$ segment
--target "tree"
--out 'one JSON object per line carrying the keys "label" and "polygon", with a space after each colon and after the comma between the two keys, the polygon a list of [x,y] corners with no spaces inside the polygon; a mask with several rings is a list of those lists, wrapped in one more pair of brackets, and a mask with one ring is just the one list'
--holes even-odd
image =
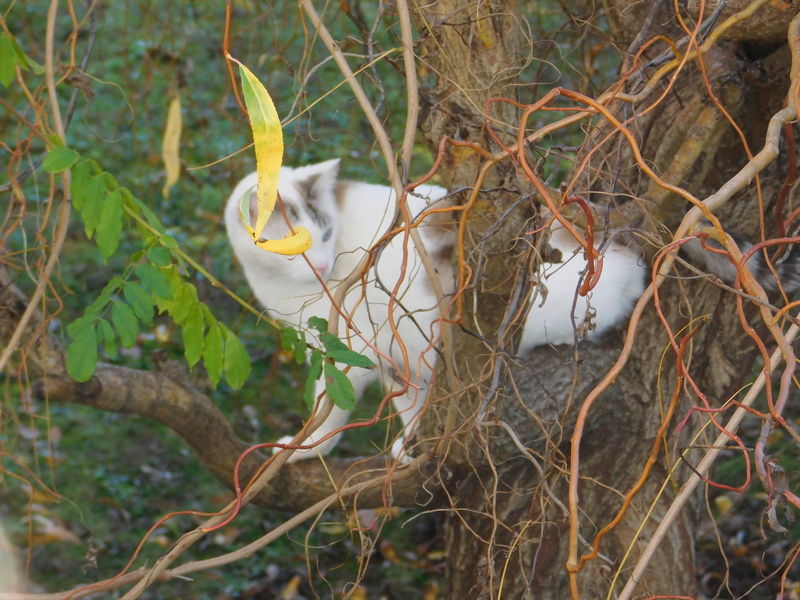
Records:
{"label": "tree", "polygon": [[[162,361],[154,372],[101,362],[91,380],[80,384],[67,375],[62,343],[46,330],[49,317],[39,311],[56,261],[71,260],[62,250],[69,216],[69,176],[54,176],[52,189],[64,194],[55,231],[48,235],[39,284],[26,296],[6,271],[2,291],[3,367],[14,353],[21,381],[36,378],[35,396],[153,418],[180,434],[215,477],[232,488],[257,477],[242,498],[268,509],[291,510],[298,514],[237,553],[175,567],[174,560],[230,514],[213,517],[188,533],[154,566],[101,584],[101,590],[137,582],[126,598],[138,597],[159,576],[171,578],[226,563],[256,551],[296,525],[336,505],[443,508],[449,598],[573,598],[619,593],[621,597],[696,596],[693,544],[699,516],[698,482],[717,486],[707,469],[726,446],[752,462],[768,497],[762,507],[772,528],[781,531],[778,506],[798,505],[779,460],[769,456],[769,433],[778,429],[800,442],[785,413],[795,360],[790,343],[796,331],[784,299],[769,297],[743,266],[741,253],[725,230],[763,242],[774,262],[785,252],[794,217],[794,141],[791,124],[796,118],[796,48],[800,25],[789,5],[776,0],[675,6],[661,1],[606,4],[603,17],[582,6],[561,7],[572,19],[573,42],[586,51],[571,87],[545,86],[545,68],[532,69],[538,46],[527,36],[526,19],[542,8],[519,3],[475,4],[446,0],[430,5],[381,5],[372,30],[360,4],[340,8],[363,35],[369,83],[353,75],[342,47],[347,42],[309,0],[299,0],[301,14],[341,70],[375,134],[389,180],[400,193],[413,163],[415,125],[433,155],[435,171],[459,202],[458,297],[448,309],[436,386],[416,434],[418,457],[409,465],[398,465],[382,456],[285,464],[285,454],[272,460],[236,435],[228,420],[172,360]],[[542,205],[600,236],[608,227],[625,228],[641,247],[655,279],[636,306],[628,328],[595,343],[540,348],[524,358],[513,353],[546,238]],[[28,152],[26,136],[66,135],[53,99],[57,97],[53,48],[58,2],[52,1],[44,59],[49,100],[41,99],[33,121],[4,101],[9,119],[28,130],[14,146],[18,155]],[[375,35],[378,24],[397,37],[404,59],[392,65],[404,78],[407,106],[403,118],[376,108],[385,92],[380,72],[369,70],[380,46]],[[727,285],[680,258],[678,247],[697,235],[715,240],[737,266],[737,283]],[[597,87],[592,58],[612,48],[620,60],[614,83]],[[752,459],[735,430],[746,413],[761,426]],[[773,371],[783,369],[775,391],[760,378],[743,393],[758,358]],[[17,160],[7,189],[23,197]],[[746,412],[762,387],[768,398],[761,411]],[[17,53],[16,76],[33,63]]]}

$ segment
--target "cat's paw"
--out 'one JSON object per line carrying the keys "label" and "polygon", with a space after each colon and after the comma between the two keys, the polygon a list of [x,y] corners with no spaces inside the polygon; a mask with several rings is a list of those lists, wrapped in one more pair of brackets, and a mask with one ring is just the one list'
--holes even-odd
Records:
{"label": "cat's paw", "polygon": [[406,446],[407,437],[401,436],[395,440],[392,446],[392,458],[398,462],[398,464],[408,464],[415,458],[410,455],[411,448]]}
{"label": "cat's paw", "polygon": [[[286,463],[290,463],[305,459],[314,458],[318,456],[316,449],[308,449],[304,450],[295,450],[288,459]],[[280,438],[277,442],[279,444],[288,445],[292,444],[294,437],[289,435]],[[272,448],[273,454],[276,454],[284,449],[277,446]]]}
{"label": "cat's paw", "polygon": [[[338,440],[338,435],[324,441],[310,448],[295,450],[288,459],[287,463],[303,460],[317,458],[321,456],[326,456],[336,444]],[[292,436],[282,436],[276,443],[290,446],[295,438]],[[300,442],[295,445],[310,445],[314,443],[313,436]],[[277,446],[272,449],[274,454],[283,450],[283,448]]]}

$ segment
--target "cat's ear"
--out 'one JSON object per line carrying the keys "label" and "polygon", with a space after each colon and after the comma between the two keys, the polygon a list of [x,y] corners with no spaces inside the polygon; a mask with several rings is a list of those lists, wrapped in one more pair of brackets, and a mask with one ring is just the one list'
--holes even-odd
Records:
{"label": "cat's ear", "polygon": [[339,169],[340,159],[337,158],[314,165],[310,165],[297,170],[297,174],[303,177],[294,183],[296,187],[306,201],[310,203],[314,203],[321,198],[332,195],[335,187]]}
{"label": "cat's ear", "polygon": [[337,158],[310,166],[313,173],[312,177],[317,177],[311,186],[319,193],[332,193],[335,186],[339,171],[340,165],[340,159]]}

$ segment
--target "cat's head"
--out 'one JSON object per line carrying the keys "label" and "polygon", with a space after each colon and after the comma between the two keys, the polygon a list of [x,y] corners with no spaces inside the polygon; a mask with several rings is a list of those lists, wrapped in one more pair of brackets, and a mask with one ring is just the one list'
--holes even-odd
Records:
{"label": "cat's head", "polygon": [[[278,188],[289,221],[293,227],[304,227],[311,233],[312,246],[305,254],[324,281],[330,274],[335,260],[335,246],[339,228],[339,212],[334,191],[339,168],[339,158],[321,163],[297,168],[281,167]],[[291,264],[287,264],[287,258],[265,252],[259,259],[265,266],[269,263],[281,269],[291,268],[293,278],[312,281],[316,279],[312,271],[301,257],[294,257]],[[260,235],[267,239],[282,239],[290,232],[280,204],[276,201],[275,209]],[[255,222],[256,195],[254,189],[251,193],[251,222]]]}

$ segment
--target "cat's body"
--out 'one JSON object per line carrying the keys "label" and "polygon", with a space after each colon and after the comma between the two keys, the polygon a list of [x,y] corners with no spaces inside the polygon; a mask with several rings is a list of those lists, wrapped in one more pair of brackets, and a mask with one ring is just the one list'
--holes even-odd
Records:
{"label": "cat's body", "polygon": [[[518,351],[522,356],[537,346],[548,344],[553,345],[572,343],[583,337],[578,328],[585,321],[588,307],[593,314],[591,320],[594,327],[586,333],[589,340],[595,340],[613,328],[629,315],[635,303],[643,292],[645,271],[639,247],[634,244],[627,245],[613,240],[607,245],[603,253],[603,268],[599,281],[587,297],[578,295],[578,289],[587,264],[582,248],[570,233],[559,226],[553,226],[548,245],[561,253],[561,263],[542,263],[539,272],[539,280],[546,288],[546,294],[542,289],[534,298],[522,335]],[[570,310],[575,304],[574,313]]]}
{"label": "cat's body", "polygon": [[[304,225],[311,231],[314,244],[306,254],[332,293],[394,221],[395,203],[391,188],[355,182],[337,182],[338,160],[297,168],[282,168],[278,187],[292,225]],[[238,211],[239,199],[256,184],[256,174],[244,178],[231,195],[225,217],[231,243],[258,300],[268,309],[272,316],[290,324],[304,326],[312,315],[327,318],[331,305],[316,277],[301,256],[292,260],[257,249],[242,225]],[[410,242],[407,275],[403,282],[393,319],[407,350],[412,387],[393,401],[408,434],[426,399],[435,357],[429,339],[438,337],[438,302]],[[586,261],[578,243],[566,232],[554,227],[549,244],[562,253],[562,263],[542,263],[538,278],[549,292],[536,297],[522,335],[519,351],[521,355],[540,345],[571,343],[577,339],[570,311]],[[376,267],[369,271],[367,286],[356,285],[348,294],[343,309],[353,317],[353,326],[378,348],[381,353],[391,357],[403,373],[403,357],[388,324],[388,294],[378,283],[391,290],[397,282],[403,257],[402,235],[381,250]],[[644,268],[640,261],[638,247],[628,247],[612,241],[605,251],[603,272],[588,301],[595,313],[590,339],[600,336],[625,318],[644,288]],[[376,372],[353,367],[348,374],[358,399],[368,384],[380,377],[387,391],[400,388],[388,364],[342,323],[339,335],[381,366]],[[452,266],[445,257],[454,240],[453,231],[424,225],[418,229],[445,282]],[[444,188],[423,186],[407,198],[411,215],[417,216],[430,202],[446,196]],[[347,424],[348,412],[335,407],[330,417],[305,443],[317,441]],[[278,207],[261,235],[270,239],[281,239],[289,231]],[[305,458],[327,453],[336,442],[335,436],[310,451],[297,451],[292,458]],[[575,312],[575,326],[585,320],[587,298],[578,296]],[[318,396],[325,388],[320,380],[315,391]],[[365,290],[367,299],[353,310]],[[394,445],[395,456],[403,442]],[[413,322],[405,311],[415,316]]]}
{"label": "cat's body", "polygon": [[[305,226],[312,233],[313,245],[306,255],[334,296],[341,281],[350,274],[366,253],[389,228],[395,218],[396,204],[393,191],[385,186],[346,181],[337,182],[338,160],[293,169],[282,167],[278,189],[292,224]],[[398,281],[404,257],[402,233],[379,252],[375,266],[368,271],[366,286],[356,284],[348,293],[342,308],[352,319],[352,328],[340,319],[339,337],[380,366],[374,371],[354,367],[348,372],[357,400],[371,382],[380,378],[387,392],[402,388],[394,376],[405,371],[403,355],[389,324],[389,295]],[[256,296],[273,317],[292,325],[305,327],[310,317],[328,318],[332,303],[303,257],[291,259],[269,253],[256,247],[242,225],[238,211],[239,199],[257,182],[254,174],[244,179],[233,192],[226,208],[225,220],[232,245]],[[410,240],[406,271],[391,317],[406,347],[411,386],[394,400],[395,407],[407,428],[424,405],[435,359],[430,337],[438,337],[438,302]],[[407,201],[411,215],[417,216],[429,203],[446,195],[446,189],[422,185]],[[433,227],[421,226],[419,230],[428,249],[435,255],[452,243],[452,236]],[[310,444],[346,425],[349,412],[335,407],[328,419],[305,443]],[[261,237],[280,239],[289,231],[277,206]],[[336,444],[337,435],[308,451],[296,451],[293,458],[311,457],[326,453]],[[324,381],[319,379],[315,391],[317,397],[324,389]],[[368,346],[367,341],[380,350],[383,358]]]}

